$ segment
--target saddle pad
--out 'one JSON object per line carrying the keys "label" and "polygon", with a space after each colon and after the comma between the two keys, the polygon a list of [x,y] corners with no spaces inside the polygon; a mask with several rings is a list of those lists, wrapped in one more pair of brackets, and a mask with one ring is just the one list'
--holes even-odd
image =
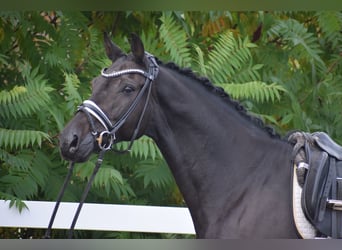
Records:
{"label": "saddle pad", "polygon": [[300,236],[304,239],[313,239],[316,237],[317,233],[315,229],[310,222],[306,218],[302,208],[301,202],[302,188],[298,183],[296,169],[296,165],[294,165],[293,172],[293,190],[292,201],[293,211],[294,221],[297,228],[297,230]]}

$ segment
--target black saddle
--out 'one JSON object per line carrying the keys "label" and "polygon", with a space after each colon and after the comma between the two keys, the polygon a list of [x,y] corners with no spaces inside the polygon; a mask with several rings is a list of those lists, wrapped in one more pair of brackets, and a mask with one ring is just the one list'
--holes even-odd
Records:
{"label": "black saddle", "polygon": [[[295,166],[306,166],[305,169],[298,168],[297,174],[301,181],[300,185],[303,187],[302,196],[302,206],[304,213],[308,219],[322,236],[337,238],[342,238],[342,147],[335,143],[326,133],[320,132],[316,132],[312,134],[301,132],[295,132],[289,136],[289,141],[294,144],[294,148],[293,152],[294,162]],[[306,164],[300,164],[301,162]]]}

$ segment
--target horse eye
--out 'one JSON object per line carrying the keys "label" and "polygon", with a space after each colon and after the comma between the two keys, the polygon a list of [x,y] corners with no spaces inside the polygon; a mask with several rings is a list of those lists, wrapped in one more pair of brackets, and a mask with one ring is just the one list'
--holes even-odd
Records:
{"label": "horse eye", "polygon": [[136,90],[135,89],[135,88],[131,86],[126,86],[123,88],[123,92],[127,94],[131,93]]}

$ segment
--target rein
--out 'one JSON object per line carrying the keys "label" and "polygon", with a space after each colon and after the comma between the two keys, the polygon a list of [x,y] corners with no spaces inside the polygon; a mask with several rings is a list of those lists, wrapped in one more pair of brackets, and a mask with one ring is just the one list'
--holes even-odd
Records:
{"label": "rein", "polygon": [[[86,100],[78,107],[77,112],[84,112],[86,115],[92,130],[91,132],[98,144],[100,150],[95,167],[82,195],[80,202],[78,206],[68,233],[68,238],[71,239],[73,235],[74,228],[85,200],[90,189],[93,181],[103,161],[104,153],[108,150],[112,149],[112,146],[116,139],[115,133],[123,126],[129,116],[133,112],[147,90],[146,100],[138,121],[129,143],[128,147],[124,150],[113,150],[119,153],[124,153],[129,152],[138,134],[142,120],[144,116],[150,98],[153,80],[157,77],[159,70],[158,65],[153,55],[146,52],[144,53],[149,61],[149,66],[148,73],[140,69],[129,69],[111,72],[112,73],[106,73],[106,68],[101,71],[101,75],[106,78],[113,78],[128,74],[142,74],[146,79],[144,85],[127,110],[120,118],[120,119],[113,124],[108,117],[94,101]],[[45,240],[50,238],[52,226],[59,207],[60,203],[73,172],[75,162],[69,162],[68,172],[57,198],[55,206],[50,219],[48,227],[44,236]],[[96,129],[93,117],[106,129],[100,132],[99,133]]]}

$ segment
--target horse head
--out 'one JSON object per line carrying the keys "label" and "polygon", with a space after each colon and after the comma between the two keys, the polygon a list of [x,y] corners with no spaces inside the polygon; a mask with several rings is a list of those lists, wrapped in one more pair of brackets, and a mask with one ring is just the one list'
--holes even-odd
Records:
{"label": "horse head", "polygon": [[148,116],[148,100],[151,92],[152,84],[158,73],[158,66],[153,56],[145,52],[143,44],[137,35],[132,34],[130,39],[131,53],[127,54],[111,41],[106,33],[104,36],[104,43],[107,56],[112,62],[111,66],[102,70],[100,75],[92,80],[92,92],[91,97],[80,105],[75,115],[69,122],[60,134],[59,138],[61,154],[65,159],[77,162],[82,162],[87,160],[92,153],[101,150],[107,150],[111,148],[112,144],[124,140],[133,142],[137,138],[141,136],[146,127]]}

